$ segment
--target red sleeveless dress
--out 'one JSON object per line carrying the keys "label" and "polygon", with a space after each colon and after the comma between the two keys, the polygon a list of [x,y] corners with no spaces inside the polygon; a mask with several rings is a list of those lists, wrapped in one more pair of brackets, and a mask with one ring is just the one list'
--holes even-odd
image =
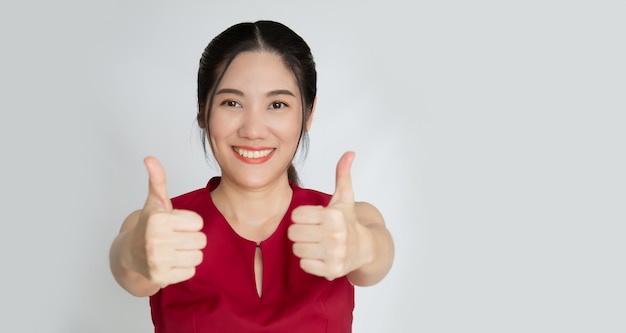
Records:
{"label": "red sleeveless dress", "polygon": [[203,262],[197,267],[195,276],[187,281],[165,287],[150,298],[151,311],[156,333],[254,332],[281,333],[315,332],[342,333],[351,331],[354,302],[354,288],[345,276],[331,281],[304,272],[299,265],[299,259],[292,252],[293,243],[287,237],[287,228],[292,222],[290,217],[293,209],[301,205],[328,205],[330,195],[308,189],[304,189],[292,184],[293,196],[287,212],[274,233],[260,244],[263,265],[262,296],[257,294],[254,271],[254,262],[256,243],[240,237],[231,227],[212,202],[210,192],[219,185],[220,177],[211,179],[206,187],[172,199],[173,208],[195,211],[203,217],[204,223],[203,231],[207,236],[207,245],[203,252]]}

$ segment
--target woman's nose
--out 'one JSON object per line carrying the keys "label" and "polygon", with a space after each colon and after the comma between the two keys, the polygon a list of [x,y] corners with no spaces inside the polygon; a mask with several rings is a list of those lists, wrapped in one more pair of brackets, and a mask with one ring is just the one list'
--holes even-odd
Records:
{"label": "woman's nose", "polygon": [[267,124],[265,110],[261,108],[257,107],[244,110],[244,115],[242,118],[242,122],[238,132],[239,136],[245,138],[252,140],[265,138],[269,132]]}

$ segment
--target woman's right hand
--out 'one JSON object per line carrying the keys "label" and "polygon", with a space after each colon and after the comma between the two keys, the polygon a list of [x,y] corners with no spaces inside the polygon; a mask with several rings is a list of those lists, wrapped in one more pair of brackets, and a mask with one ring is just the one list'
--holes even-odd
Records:
{"label": "woman's right hand", "polygon": [[133,227],[128,230],[128,242],[127,263],[130,269],[140,274],[154,284],[162,288],[166,286],[187,280],[194,276],[196,267],[203,261],[202,249],[206,246],[206,236],[201,230],[203,226],[203,220],[196,212],[185,210],[174,210],[168,196],[167,191],[165,172],[159,161],[153,157],[148,157],[144,159],[149,177],[149,191],[147,199],[143,208],[139,213],[138,219]]}

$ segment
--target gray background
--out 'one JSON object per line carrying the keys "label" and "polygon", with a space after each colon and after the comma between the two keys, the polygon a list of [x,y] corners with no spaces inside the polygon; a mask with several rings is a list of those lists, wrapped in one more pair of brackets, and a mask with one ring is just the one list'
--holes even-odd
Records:
{"label": "gray background", "polygon": [[0,332],[150,332],[148,300],[131,297],[115,284],[108,267],[108,248],[126,214],[144,204],[148,179],[141,160],[148,154],[159,157],[167,171],[171,196],[203,186],[218,170],[204,159],[195,122],[195,79],[199,55],[212,37],[234,23],[265,18],[282,21],[302,35],[312,47],[319,71],[319,99],[308,158],[298,166],[305,186],[333,192],[335,163],[346,149],[358,152],[352,171],[357,199],[373,202],[383,213],[397,245],[395,265],[386,279],[375,287],[357,289],[354,331],[361,332],[626,332],[625,204],[626,136],[626,4],[622,1],[161,1],[37,1],[0,4],[0,124],[2,167],[0,175],[3,230],[0,236],[2,271]]}

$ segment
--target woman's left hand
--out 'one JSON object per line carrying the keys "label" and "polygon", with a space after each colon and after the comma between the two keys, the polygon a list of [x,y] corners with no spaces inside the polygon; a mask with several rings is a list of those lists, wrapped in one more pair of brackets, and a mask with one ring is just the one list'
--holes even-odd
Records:
{"label": "woman's left hand", "polygon": [[311,274],[332,280],[345,275],[372,261],[374,257],[371,232],[357,221],[350,169],[355,155],[354,152],[346,152],[338,162],[336,173],[336,187],[335,192],[327,206],[300,206],[291,213],[294,224],[289,227],[288,237],[293,243],[293,253],[300,258],[300,265],[303,270]]}

